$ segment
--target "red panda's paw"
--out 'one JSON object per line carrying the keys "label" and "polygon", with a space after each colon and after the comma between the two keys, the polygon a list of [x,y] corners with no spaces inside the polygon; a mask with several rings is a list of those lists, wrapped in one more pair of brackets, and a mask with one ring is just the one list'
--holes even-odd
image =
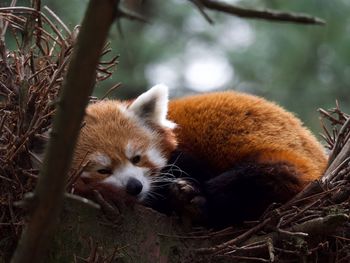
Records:
{"label": "red panda's paw", "polygon": [[178,178],[180,179],[176,179],[170,187],[171,195],[173,204],[177,211],[182,217],[186,217],[186,221],[188,218],[192,223],[201,222],[205,221],[206,217],[206,198],[202,194],[198,186],[184,179]]}
{"label": "red panda's paw", "polygon": [[189,202],[191,200],[196,196],[200,194],[200,191],[198,187],[188,181],[184,179],[179,178],[174,181],[171,185],[170,190],[171,191],[173,196],[179,201]]}

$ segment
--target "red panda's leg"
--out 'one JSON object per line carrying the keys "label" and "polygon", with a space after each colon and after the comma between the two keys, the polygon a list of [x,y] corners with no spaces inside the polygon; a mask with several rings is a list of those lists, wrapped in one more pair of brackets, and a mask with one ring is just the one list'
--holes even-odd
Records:
{"label": "red panda's leg", "polygon": [[205,223],[206,215],[206,201],[202,193],[200,185],[187,178],[174,178],[167,182],[159,182],[153,183],[152,187],[154,188],[149,195],[144,201],[143,204],[159,212],[169,215],[175,214],[186,220],[195,223]]}
{"label": "red panda's leg", "polygon": [[205,198],[203,198],[202,191],[203,184],[214,175],[208,167],[199,160],[190,155],[180,151],[174,151],[172,154],[167,166],[161,171],[157,179],[155,179],[151,186],[151,192],[144,202],[144,204],[158,211],[169,215],[174,213],[184,217],[188,216],[192,217],[193,221],[205,221]]}
{"label": "red panda's leg", "polygon": [[194,182],[187,179],[177,178],[173,183],[169,185],[169,194],[171,205],[176,213],[178,215],[185,221],[191,224],[197,224],[195,223],[205,224],[207,221],[207,217],[206,200],[202,193],[202,188],[201,190],[200,184]]}
{"label": "red panda's leg", "polygon": [[215,228],[219,228],[224,227],[247,220],[257,219],[271,203],[282,203],[288,200],[301,190],[302,186],[299,180],[300,176],[291,165],[285,162],[267,163],[254,163],[250,162],[237,165],[231,170],[225,172],[206,182],[203,188],[204,194],[206,198],[210,225]]}

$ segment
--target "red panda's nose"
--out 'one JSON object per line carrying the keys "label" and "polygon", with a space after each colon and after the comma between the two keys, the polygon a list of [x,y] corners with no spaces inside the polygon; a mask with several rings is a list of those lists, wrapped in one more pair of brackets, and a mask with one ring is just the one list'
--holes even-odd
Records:
{"label": "red panda's nose", "polygon": [[136,196],[141,192],[143,187],[142,183],[138,180],[134,178],[130,178],[127,183],[126,188],[126,192],[131,195]]}

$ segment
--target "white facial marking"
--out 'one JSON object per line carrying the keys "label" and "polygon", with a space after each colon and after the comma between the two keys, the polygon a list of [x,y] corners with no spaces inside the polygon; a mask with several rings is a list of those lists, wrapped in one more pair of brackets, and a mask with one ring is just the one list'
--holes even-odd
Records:
{"label": "white facial marking", "polygon": [[[95,152],[89,156],[89,159],[94,162],[95,162],[97,167],[107,167],[111,166],[111,159],[106,155],[99,152]],[[87,171],[83,171],[80,176],[83,178],[90,178],[91,176],[91,172]]]}
{"label": "white facial marking", "polygon": [[90,178],[90,172],[84,171],[83,171],[80,176],[83,178]]}
{"label": "white facial marking", "polygon": [[125,150],[125,154],[128,159],[129,159],[135,156],[135,155],[139,155],[142,153],[136,149],[131,142],[128,142],[126,147]]}
{"label": "white facial marking", "polygon": [[155,147],[150,147],[152,148],[148,149],[147,153],[146,153],[148,158],[156,167],[160,169],[166,165],[166,158],[162,156],[161,152]]}
{"label": "white facial marking", "polygon": [[102,166],[107,167],[111,165],[111,160],[107,155],[97,152],[96,152],[92,154],[90,158],[91,158],[91,160],[96,162],[98,164]]}
{"label": "white facial marking", "polygon": [[130,178],[134,178],[140,181],[143,187],[141,192],[138,194],[137,198],[140,200],[144,199],[150,189],[150,181],[147,177],[149,172],[149,169],[147,169],[135,166],[131,164],[127,164],[113,171],[113,174],[102,181],[102,183],[107,184],[109,184],[119,188],[125,189]]}

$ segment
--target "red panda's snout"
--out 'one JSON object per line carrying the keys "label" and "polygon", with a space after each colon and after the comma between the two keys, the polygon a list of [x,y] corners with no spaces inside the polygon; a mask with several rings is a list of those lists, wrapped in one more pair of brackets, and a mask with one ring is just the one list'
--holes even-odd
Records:
{"label": "red panda's snout", "polygon": [[97,190],[102,194],[104,198],[116,202],[126,199],[141,202],[150,194],[152,183],[159,172],[166,164],[170,154],[176,148],[176,142],[173,130],[175,124],[166,119],[168,106],[168,89],[161,85],[154,87],[141,95],[133,101],[125,102],[108,100],[89,105],[86,111],[86,117],[78,141],[75,152],[73,164],[75,169],[79,171],[79,165],[86,164],[75,188],[77,193],[85,195]]}

